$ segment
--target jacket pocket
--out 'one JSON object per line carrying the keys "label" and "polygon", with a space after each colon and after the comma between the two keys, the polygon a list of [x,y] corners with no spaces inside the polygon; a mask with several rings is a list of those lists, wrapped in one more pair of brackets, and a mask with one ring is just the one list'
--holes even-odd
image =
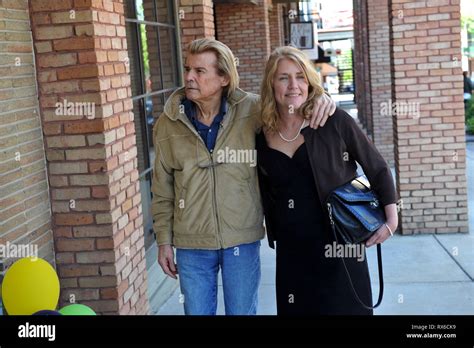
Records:
{"label": "jacket pocket", "polygon": [[260,200],[255,187],[250,179],[234,182],[232,186],[232,190],[227,192],[224,197],[221,211],[221,215],[224,223],[233,230],[238,230],[255,227],[260,223],[260,219],[262,215],[262,210]]}
{"label": "jacket pocket", "polygon": [[174,186],[175,193],[174,210],[175,222],[181,220],[183,214],[187,207],[186,196],[187,188],[184,181],[184,175],[183,171],[179,170],[175,170],[174,175],[174,182],[175,188]]}
{"label": "jacket pocket", "polygon": [[257,191],[256,185],[253,185],[250,181],[250,179],[247,180],[247,185],[249,189],[251,195],[254,202],[259,202],[259,197]]}

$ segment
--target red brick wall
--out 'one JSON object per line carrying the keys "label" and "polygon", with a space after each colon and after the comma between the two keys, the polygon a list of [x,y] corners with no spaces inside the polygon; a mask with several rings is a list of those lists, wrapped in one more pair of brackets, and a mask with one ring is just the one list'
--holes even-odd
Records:
{"label": "red brick wall", "polygon": [[386,112],[386,110],[392,99],[391,91],[392,85],[390,66],[389,18],[389,0],[368,0],[368,30],[369,40],[370,78],[371,110],[373,125],[373,140],[378,150],[389,164],[392,168],[394,166],[393,141],[393,120],[391,114]]}
{"label": "red brick wall", "polygon": [[282,5],[277,3],[271,4],[270,0],[269,7],[269,27],[270,37],[271,51],[278,47],[283,45],[283,18]]}
{"label": "red brick wall", "polygon": [[403,203],[401,214],[402,233],[423,233],[468,232],[468,218],[466,189],[465,140],[462,73],[460,63],[460,11],[459,0],[443,0],[423,2],[418,1],[392,0],[392,21],[393,79],[394,83],[393,98],[399,103],[419,103],[420,117],[399,113],[395,116],[395,160],[397,164],[398,187]]}
{"label": "red brick wall", "polygon": [[[137,152],[133,119],[127,49],[122,1],[102,0],[30,0],[30,7],[35,45],[40,101],[51,191],[57,264],[61,282],[61,304],[71,300],[91,306],[97,312],[107,314],[146,314],[148,310],[144,242],[137,165]],[[80,112],[73,115],[57,114],[57,103],[68,102],[89,102],[95,104],[95,117],[89,117]]]}
{"label": "red brick wall", "polygon": [[[17,245],[29,245],[33,252],[38,251],[38,256],[55,265],[51,219],[51,210],[46,170],[46,166],[38,104],[35,74],[33,48],[27,0],[0,2],[0,39],[2,47],[0,58],[0,146],[1,150],[0,171],[0,219],[1,223],[0,244],[4,246],[7,242]],[[18,259],[7,255],[5,259],[0,259],[0,283],[5,269]]]}
{"label": "red brick wall", "polygon": [[218,39],[230,47],[238,61],[238,70],[240,78],[240,87],[248,92],[259,93],[260,85],[266,61],[270,53],[270,35],[267,3],[263,0],[258,5],[250,4],[216,4],[216,12]]}
{"label": "red brick wall", "polygon": [[186,54],[188,46],[193,40],[204,37],[215,38],[214,16],[212,0],[179,0],[178,19],[181,32],[181,39],[183,63],[185,62]]}
{"label": "red brick wall", "polygon": [[368,13],[367,0],[353,0],[354,16],[354,62],[355,84],[355,95],[358,111],[358,118],[368,135],[371,137],[373,132],[372,107],[370,81],[369,46]]}

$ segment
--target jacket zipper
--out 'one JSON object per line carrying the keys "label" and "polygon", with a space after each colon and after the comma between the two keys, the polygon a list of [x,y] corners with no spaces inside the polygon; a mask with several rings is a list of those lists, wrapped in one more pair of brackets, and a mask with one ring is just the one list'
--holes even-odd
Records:
{"label": "jacket zipper", "polygon": [[[214,165],[213,154],[218,142],[219,137],[222,137],[223,125],[223,120],[218,128],[222,128],[222,131],[218,132],[215,143],[214,149],[210,154],[212,172],[213,190],[213,200],[217,230],[219,246],[220,248],[224,248],[224,242],[222,236],[219,217],[218,215],[217,202],[217,175],[216,170]],[[227,115],[229,115],[231,106],[227,110]]]}
{"label": "jacket zipper", "polygon": [[213,151],[210,155],[211,161],[211,166],[212,170],[211,170],[213,185],[213,203],[217,228],[218,240],[220,249],[221,248],[223,248],[224,243],[223,243],[221,231],[218,214],[217,205],[217,199],[216,190],[217,192],[216,183],[216,175],[213,158]]}
{"label": "jacket zipper", "polygon": [[[215,222],[217,230],[217,235],[218,235],[217,239],[220,248],[223,248],[224,243],[223,242],[218,215],[217,208],[216,183],[216,176],[213,158],[213,154],[214,150],[210,153],[206,145],[201,137],[195,129],[184,122],[183,122],[187,127],[189,129],[195,134],[203,146],[211,161],[211,175],[213,186],[213,206],[215,214]],[[216,145],[217,143],[217,137],[216,139]],[[218,135],[219,137],[219,132]]]}

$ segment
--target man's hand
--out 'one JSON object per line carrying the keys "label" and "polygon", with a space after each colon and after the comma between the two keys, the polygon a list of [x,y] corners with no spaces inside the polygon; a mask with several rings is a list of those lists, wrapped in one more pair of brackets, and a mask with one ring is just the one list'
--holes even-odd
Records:
{"label": "man's hand", "polygon": [[159,246],[158,257],[158,262],[165,274],[175,279],[177,279],[176,274],[178,274],[177,267],[175,263],[174,262],[174,254],[173,247],[170,245],[161,245]]}
{"label": "man's hand", "polygon": [[333,115],[336,109],[336,103],[328,95],[324,93],[317,99],[315,103],[313,113],[310,122],[310,127],[316,130],[319,126],[323,127],[327,120],[329,116]]}

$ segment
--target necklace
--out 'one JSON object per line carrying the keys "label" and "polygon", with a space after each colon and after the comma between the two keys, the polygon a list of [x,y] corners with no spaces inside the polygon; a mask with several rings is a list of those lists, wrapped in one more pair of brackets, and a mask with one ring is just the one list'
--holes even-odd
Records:
{"label": "necklace", "polygon": [[281,139],[287,142],[292,142],[296,140],[301,132],[305,124],[305,119],[303,119],[303,121],[299,130],[295,137],[291,139],[286,139],[279,130],[279,132],[278,132]]}

